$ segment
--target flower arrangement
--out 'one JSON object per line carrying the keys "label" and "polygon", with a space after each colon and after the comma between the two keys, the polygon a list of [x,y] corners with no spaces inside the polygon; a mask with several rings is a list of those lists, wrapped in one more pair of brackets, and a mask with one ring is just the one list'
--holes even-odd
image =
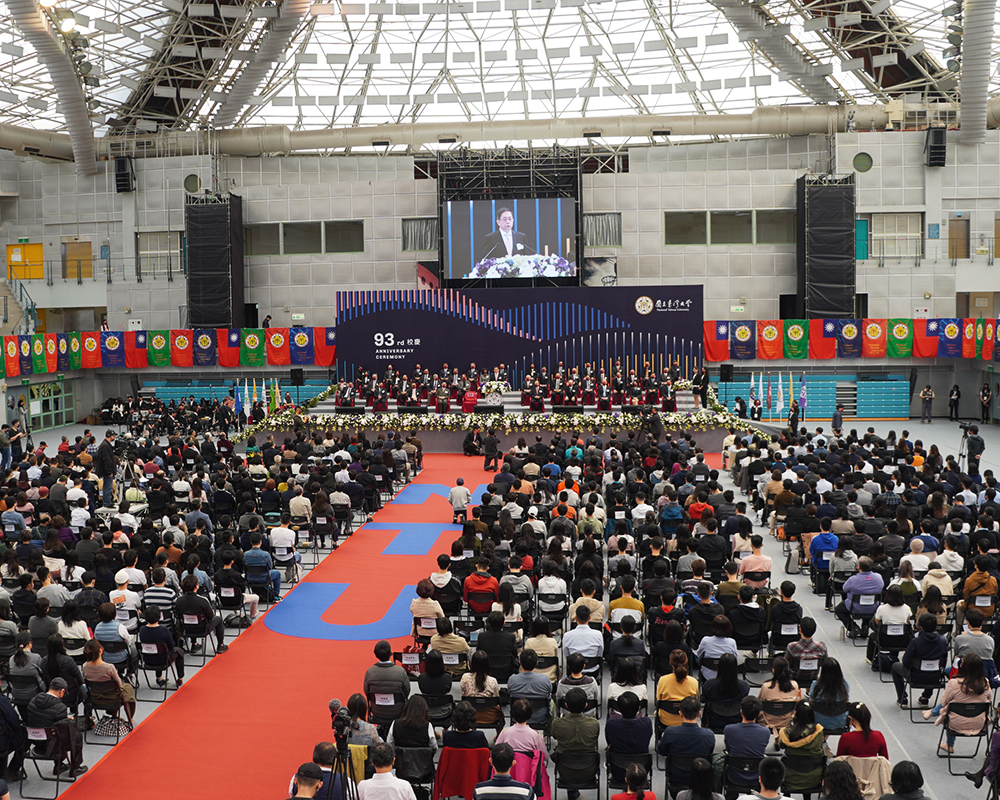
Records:
{"label": "flower arrangement", "polygon": [[325,400],[336,392],[336,387],[331,385],[316,395],[302,402],[298,407],[299,410],[304,411],[314,407],[320,402]]}
{"label": "flower arrangement", "polygon": [[575,275],[575,265],[558,255],[539,255],[518,255],[489,258],[476,264],[467,278],[552,277],[562,277]]}
{"label": "flower arrangement", "polygon": [[511,385],[506,381],[489,380],[484,382],[480,386],[480,392],[485,395],[494,394],[503,394],[511,391]]}

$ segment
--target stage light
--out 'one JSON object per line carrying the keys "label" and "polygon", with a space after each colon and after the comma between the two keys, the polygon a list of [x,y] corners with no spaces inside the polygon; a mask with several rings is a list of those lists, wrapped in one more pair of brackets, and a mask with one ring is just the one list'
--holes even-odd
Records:
{"label": "stage light", "polygon": [[950,59],[946,65],[949,70],[953,72],[959,72],[961,67],[960,62],[954,59]]}
{"label": "stage light", "polygon": [[961,46],[963,38],[960,34],[956,33],[951,33],[946,36],[948,42],[954,46]]}
{"label": "stage light", "polygon": [[69,15],[62,18],[59,24],[61,32],[66,33],[72,32],[76,26],[75,16]]}

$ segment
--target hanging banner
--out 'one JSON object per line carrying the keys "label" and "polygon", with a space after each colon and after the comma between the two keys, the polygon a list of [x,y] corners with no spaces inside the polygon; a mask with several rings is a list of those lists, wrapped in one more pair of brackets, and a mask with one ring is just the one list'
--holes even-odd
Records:
{"label": "hanging banner", "polygon": [[730,321],[729,339],[731,359],[750,360],[756,358],[756,348],[757,338],[755,321],[744,321],[740,322]]}
{"label": "hanging banner", "polygon": [[315,362],[315,350],[313,340],[313,328],[291,328],[289,333],[291,360],[291,364],[296,365],[313,365]]}
{"label": "hanging banner", "polygon": [[193,335],[193,331],[189,329],[176,329],[170,331],[170,336],[171,364],[174,366],[189,367],[193,365],[193,348],[192,343]]}
{"label": "hanging banner", "polygon": [[33,334],[30,340],[32,356],[32,370],[34,374],[46,374],[48,370],[47,362],[45,354],[45,334]]}
{"label": "hanging banner", "polygon": [[837,319],[815,319],[809,321],[809,358],[814,359],[831,359],[836,356],[837,346]]}
{"label": "hanging banner", "polygon": [[805,359],[808,354],[807,320],[803,319],[783,320],[783,357],[789,359]]}
{"label": "hanging banner", "polygon": [[265,331],[266,339],[267,360],[270,365],[286,365],[290,363],[289,333],[289,329],[285,328],[270,328]]}
{"label": "hanging banner", "polygon": [[704,321],[703,326],[703,335],[705,360],[715,362],[727,361],[730,357],[729,334],[729,323],[721,321]]}
{"label": "hanging banner", "polygon": [[864,319],[862,331],[862,356],[868,358],[884,358],[886,354],[886,319]]}
{"label": "hanging banner", "polygon": [[44,334],[45,344],[46,368],[48,373],[54,373],[58,371],[58,340],[56,334]]}
{"label": "hanging banner", "polygon": [[148,367],[147,344],[147,332],[141,331],[125,331],[124,339],[126,367],[130,369],[140,369]]}
{"label": "hanging banner", "polygon": [[5,372],[7,377],[15,377],[20,375],[20,364],[18,336],[3,336],[4,344]]}
{"label": "hanging banner", "polygon": [[103,367],[126,367],[123,337],[122,331],[101,331],[101,354]]}
{"label": "hanging banner", "polygon": [[241,329],[240,366],[264,366],[265,360],[265,348],[264,337],[265,329]]}
{"label": "hanging banner", "polygon": [[219,366],[226,367],[235,367],[239,366],[240,351],[240,329],[224,328],[220,328],[216,330],[216,336],[218,360]]}
{"label": "hanging banner", "polygon": [[193,331],[194,347],[194,352],[193,361],[195,366],[215,366],[216,362],[216,332],[212,329],[197,329]]}
{"label": "hanging banner", "polygon": [[313,339],[315,350],[315,366],[331,367],[335,362],[337,348],[336,331],[335,327],[317,327],[313,329],[314,333]]}
{"label": "hanging banner", "polygon": [[887,355],[892,358],[911,357],[913,353],[913,327],[911,319],[894,318],[887,321]]}
{"label": "hanging banner", "polygon": [[782,343],[781,320],[757,320],[757,351],[759,359],[778,359],[782,357]]}

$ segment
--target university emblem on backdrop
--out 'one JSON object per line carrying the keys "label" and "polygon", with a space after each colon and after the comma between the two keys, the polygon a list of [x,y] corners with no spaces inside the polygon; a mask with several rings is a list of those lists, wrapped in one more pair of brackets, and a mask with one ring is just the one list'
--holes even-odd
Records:
{"label": "university emblem on backdrop", "polygon": [[295,334],[294,341],[297,347],[306,347],[309,342],[309,338],[307,334],[301,331]]}
{"label": "university emblem on backdrop", "polygon": [[740,325],[736,330],[735,334],[737,339],[743,342],[748,341],[751,337],[751,332],[749,327],[744,325]]}
{"label": "university emblem on backdrop", "polygon": [[893,327],[893,336],[897,339],[906,339],[908,334],[909,329],[906,325],[902,324],[898,324]]}
{"label": "university emblem on backdrop", "polygon": [[93,352],[97,349],[98,345],[96,340],[92,338],[88,338],[85,343],[85,347],[89,352]]}
{"label": "university emblem on backdrop", "polygon": [[800,341],[804,335],[804,328],[800,325],[796,324],[789,327],[788,330],[788,337],[793,341]]}
{"label": "university emblem on backdrop", "polygon": [[188,339],[185,335],[179,335],[175,338],[174,343],[178,349],[183,350],[187,349],[189,347],[190,343]]}
{"label": "university emblem on backdrop", "polygon": [[778,332],[776,327],[772,325],[768,325],[764,327],[762,332],[762,336],[765,340],[770,342],[775,340],[778,336]]}
{"label": "university emblem on backdrop", "polygon": [[[270,339],[270,344],[274,347],[281,347],[284,343],[284,335],[278,332],[276,332],[271,334]],[[249,344],[249,338],[248,341]]]}
{"label": "university emblem on backdrop", "polygon": [[108,351],[117,350],[119,345],[119,339],[115,336],[110,336],[105,339]]}
{"label": "university emblem on backdrop", "polygon": [[166,338],[163,336],[158,334],[153,336],[151,340],[152,345],[154,350],[163,349],[166,345]]}
{"label": "university emblem on backdrop", "polygon": [[246,342],[247,346],[251,349],[256,349],[259,345],[259,337],[255,334],[248,334],[246,337]]}
{"label": "university emblem on backdrop", "polygon": [[955,338],[959,335],[960,331],[959,326],[955,323],[950,323],[945,326],[944,332],[946,337],[951,339]]}
{"label": "university emblem on backdrop", "polygon": [[26,356],[30,355],[31,350],[30,345],[27,341],[21,341],[21,350],[22,354]]}
{"label": "university emblem on backdrop", "polygon": [[212,341],[211,337],[207,334],[202,334],[197,338],[197,343],[199,347],[205,349],[211,347]]}
{"label": "university emblem on backdrop", "polygon": [[44,349],[43,343],[39,340],[36,340],[33,345],[33,350],[36,355],[40,355],[43,353]]}
{"label": "university emblem on backdrop", "polygon": [[652,312],[654,307],[652,299],[647,296],[640,296],[635,302],[635,310],[641,315],[646,315]]}
{"label": "university emblem on backdrop", "polygon": [[865,330],[867,338],[874,339],[881,337],[882,331],[881,326],[877,323],[872,322],[867,324]]}
{"label": "university emblem on backdrop", "polygon": [[845,339],[850,340],[857,338],[858,333],[858,329],[856,325],[852,324],[847,324],[842,328],[843,335]]}

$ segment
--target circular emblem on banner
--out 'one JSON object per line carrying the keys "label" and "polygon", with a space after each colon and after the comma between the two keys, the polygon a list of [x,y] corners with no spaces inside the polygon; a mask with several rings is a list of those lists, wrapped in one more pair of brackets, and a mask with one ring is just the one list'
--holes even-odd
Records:
{"label": "circular emblem on banner", "polygon": [[16,357],[18,353],[18,349],[17,344],[13,341],[9,341],[7,344],[7,354],[11,357]]}
{"label": "circular emblem on banner", "polygon": [[991,323],[987,323],[986,327],[985,334],[987,340],[992,340],[993,336],[993,326]]}
{"label": "circular emblem on banner", "polygon": [[107,349],[112,350],[118,350],[120,342],[116,336],[110,336],[106,338]]}
{"label": "circular emblem on banner", "polygon": [[850,340],[856,339],[858,335],[858,327],[852,323],[850,323],[843,326],[842,331],[843,338]]}
{"label": "circular emblem on banner", "polygon": [[200,348],[205,349],[209,348],[211,345],[211,337],[207,334],[200,334],[197,339],[197,343]]}
{"label": "circular emblem on banner", "polygon": [[72,337],[69,342],[69,346],[72,353],[78,353],[80,349],[80,341],[78,337]]}
{"label": "circular emblem on banner", "polygon": [[36,355],[41,355],[44,351],[44,346],[41,340],[35,340],[33,343],[33,350]]}
{"label": "circular emblem on banner", "polygon": [[278,332],[273,332],[270,337],[270,343],[272,347],[279,347],[283,346],[285,342],[283,333]]}
{"label": "circular emblem on banner", "polygon": [[800,341],[804,335],[804,328],[800,325],[796,324],[789,327],[787,331],[788,338],[794,341]]}
{"label": "circular emblem on banner", "polygon": [[190,346],[190,342],[188,338],[184,335],[178,335],[174,340],[174,345],[180,350],[185,350]]}
{"label": "circular emblem on banner", "polygon": [[772,325],[768,325],[763,328],[762,336],[766,341],[770,342],[775,340],[778,336],[778,332],[776,327]]}
{"label": "circular emblem on banner", "polygon": [[67,342],[65,338],[58,339],[58,349],[59,353],[64,354],[67,352]]}
{"label": "circular emblem on banner", "polygon": [[954,339],[959,335],[960,331],[959,326],[955,323],[950,323],[945,326],[945,336],[950,339]]}
{"label": "circular emblem on banner", "polygon": [[166,338],[162,335],[154,335],[151,340],[152,345],[154,350],[163,349],[166,345]]}
{"label": "circular emblem on banner", "polygon": [[298,347],[303,348],[308,346],[309,339],[308,335],[304,332],[300,332],[296,333],[294,337],[294,342]]}
{"label": "circular emblem on banner", "polygon": [[647,315],[652,312],[654,307],[652,299],[647,296],[640,296],[635,302],[635,311],[641,315]]}
{"label": "circular emblem on banner", "polygon": [[255,334],[251,333],[246,336],[245,342],[248,348],[253,349],[257,349],[260,344],[260,338]]}
{"label": "circular emblem on banner", "polygon": [[983,336],[983,327],[982,323],[977,323],[976,328],[976,332],[975,334],[977,339],[981,339]]}
{"label": "circular emblem on banner", "polygon": [[865,332],[866,337],[870,339],[878,339],[882,334],[882,327],[877,323],[871,322],[866,325]]}
{"label": "circular emblem on banner", "polygon": [[26,356],[30,355],[31,350],[30,345],[27,341],[22,341],[20,344],[21,353]]}
{"label": "circular emblem on banner", "polygon": [[900,323],[893,326],[893,333],[894,337],[901,340],[906,338],[908,333],[908,327],[904,324]]}
{"label": "circular emblem on banner", "polygon": [[751,333],[749,327],[744,325],[741,325],[736,328],[735,335],[738,340],[742,342],[745,342],[749,340],[751,336]]}
{"label": "circular emblem on banner", "polygon": [[56,342],[50,339],[46,341],[46,349],[49,354],[53,354],[56,353]]}
{"label": "circular emblem on banner", "polygon": [[92,352],[96,350],[98,346],[97,341],[92,338],[88,338],[85,342],[84,346],[87,351]]}
{"label": "circular emblem on banner", "polygon": [[971,339],[974,335],[974,324],[970,322],[965,325],[964,334],[965,338]]}

